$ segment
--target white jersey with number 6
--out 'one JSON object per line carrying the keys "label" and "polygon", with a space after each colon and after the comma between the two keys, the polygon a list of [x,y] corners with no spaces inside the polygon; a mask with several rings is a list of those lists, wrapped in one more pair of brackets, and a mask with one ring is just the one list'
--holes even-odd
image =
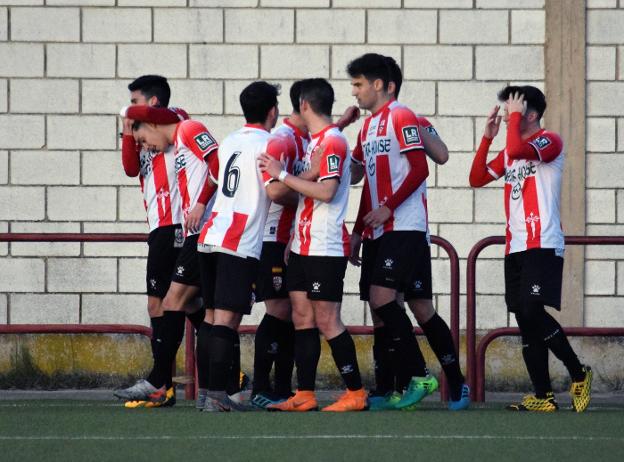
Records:
{"label": "white jersey with number 6", "polygon": [[245,125],[244,127],[228,135],[220,145],[218,154],[219,160],[218,185],[215,203],[211,215],[201,231],[198,244],[198,251],[223,250],[241,256],[259,259],[261,251],[265,223],[270,202],[265,189],[271,179],[267,174],[260,172],[258,165],[258,158],[261,153],[266,152],[278,159],[286,148],[284,140],[280,137],[273,136],[267,131],[255,125]]}

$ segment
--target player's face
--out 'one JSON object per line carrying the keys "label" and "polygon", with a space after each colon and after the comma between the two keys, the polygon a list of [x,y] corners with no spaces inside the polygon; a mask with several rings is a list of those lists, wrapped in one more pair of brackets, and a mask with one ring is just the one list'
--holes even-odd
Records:
{"label": "player's face", "polygon": [[352,96],[355,97],[360,108],[369,110],[375,106],[377,102],[378,95],[373,82],[368,81],[364,76],[359,76],[351,79],[352,91]]}
{"label": "player's face", "polygon": [[165,135],[158,130],[155,125],[144,123],[134,133],[135,139],[144,149],[156,152],[162,152],[167,150],[169,144]]}
{"label": "player's face", "polygon": [[130,101],[132,105],[146,105],[153,106],[157,105],[158,101],[155,96],[150,97],[149,99],[145,97],[145,95],[138,90],[134,90],[136,91],[131,91],[130,96]]}

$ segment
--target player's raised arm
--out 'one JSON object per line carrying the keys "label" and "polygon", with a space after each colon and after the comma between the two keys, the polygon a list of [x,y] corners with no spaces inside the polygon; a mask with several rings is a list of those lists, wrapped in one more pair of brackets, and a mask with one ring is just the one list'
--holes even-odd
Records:
{"label": "player's raised arm", "polygon": [[496,105],[490,112],[487,119],[482,139],[474,159],[469,176],[469,182],[472,187],[480,187],[484,186],[500,177],[504,172],[504,160],[501,152],[491,164],[493,165],[488,165],[487,158],[490,146],[494,138],[498,133],[502,117],[498,115],[501,106]]}

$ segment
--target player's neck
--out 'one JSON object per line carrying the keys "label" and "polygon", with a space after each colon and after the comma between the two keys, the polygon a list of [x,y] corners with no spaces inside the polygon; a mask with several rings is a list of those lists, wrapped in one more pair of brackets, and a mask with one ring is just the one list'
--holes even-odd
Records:
{"label": "player's neck", "polygon": [[523,130],[521,132],[521,138],[523,139],[527,139],[531,137],[537,133],[542,130],[542,128],[539,123],[534,123],[527,127]]}
{"label": "player's neck", "polygon": [[310,133],[314,134],[318,133],[328,126],[332,124],[332,121],[330,117],[315,114],[310,117],[306,124]]}
{"label": "player's neck", "polygon": [[176,129],[178,124],[170,124],[166,125],[161,125],[159,126],[160,130],[162,130],[165,135],[167,140],[170,144],[174,144],[174,140]]}
{"label": "player's neck", "polygon": [[293,112],[289,115],[288,120],[288,122],[293,126],[303,133],[307,133],[308,129],[304,121],[298,113]]}
{"label": "player's neck", "polygon": [[370,110],[371,114],[375,114],[378,112],[387,104],[393,99],[392,95],[388,94],[382,94],[377,101]]}

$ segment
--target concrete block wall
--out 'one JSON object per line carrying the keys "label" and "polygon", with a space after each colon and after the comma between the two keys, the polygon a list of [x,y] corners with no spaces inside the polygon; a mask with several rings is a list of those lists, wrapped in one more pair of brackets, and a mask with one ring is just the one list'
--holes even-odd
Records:
{"label": "concrete block wall", "polygon": [[[587,45],[586,49],[587,109],[586,170],[587,234],[602,235],[622,235],[624,220],[624,182],[618,172],[624,150],[624,110],[621,104],[614,103],[617,99],[624,96],[624,2],[620,1],[590,0],[588,4],[586,36]],[[607,327],[624,324],[624,311],[621,304],[624,293],[624,266],[620,259],[624,254],[624,250],[616,247],[588,247],[586,251],[585,310],[585,321],[586,325]]]}
{"label": "concrete block wall", "polygon": [[[441,167],[430,164],[430,230],[454,243],[462,259],[462,290],[465,294],[465,260],[471,246],[482,237],[503,234],[502,182],[477,191],[469,188],[467,178],[474,151],[481,138],[485,114],[496,103],[495,93],[506,84],[523,81],[544,87],[545,0],[91,0],[0,0],[0,230],[19,232],[147,232],[137,180],[124,176],[120,163],[117,110],[128,101],[127,83],[142,73],[161,73],[171,80],[173,105],[184,107],[220,139],[243,123],[237,97],[242,87],[258,78],[282,84],[280,110],[289,113],[288,89],[293,80],[317,75],[331,80],[336,92],[335,115],[354,102],[345,68],[348,61],[369,50],[394,56],[404,70],[405,80],[400,98],[416,111],[430,118],[452,151],[449,163]],[[97,322],[148,323],[143,292],[146,248],[143,244],[0,244],[0,323]],[[588,26],[588,233],[618,233],[624,216],[618,153],[624,146],[624,114],[618,95],[624,96],[623,35],[624,0],[607,2],[589,1]],[[624,269],[616,254],[599,249],[588,251],[588,323],[624,322],[613,298],[624,294]],[[487,250],[479,264],[479,327],[505,327],[509,322],[502,299],[502,247]],[[444,254],[434,247],[434,288],[437,308],[448,320],[449,266]],[[357,271],[349,267],[343,315],[349,324],[370,323],[370,318],[357,296]],[[354,220],[360,191],[353,188],[349,219]],[[259,305],[247,322],[256,323],[264,311]],[[502,148],[505,134],[503,129],[492,149]],[[358,127],[350,127],[345,133],[354,141]]]}

